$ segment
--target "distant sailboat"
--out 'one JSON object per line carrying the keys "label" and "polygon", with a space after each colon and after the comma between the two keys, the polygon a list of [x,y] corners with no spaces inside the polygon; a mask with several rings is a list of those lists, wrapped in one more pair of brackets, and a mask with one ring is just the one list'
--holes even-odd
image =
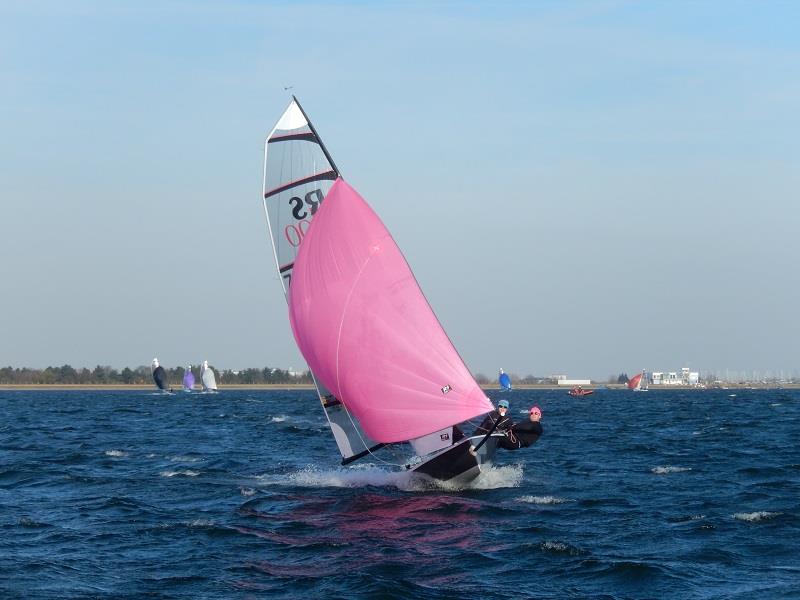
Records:
{"label": "distant sailboat", "polygon": [[502,367],[499,372],[499,383],[502,390],[512,390],[512,384],[509,376],[505,373]]}
{"label": "distant sailboat", "polygon": [[204,360],[202,365],[201,372],[201,379],[203,387],[203,392],[217,392],[217,385],[214,372],[208,365],[208,361]]}
{"label": "distant sailboat", "polygon": [[297,343],[310,368],[344,464],[372,454],[387,445],[409,442],[415,455],[404,468],[435,479],[464,482],[475,478],[496,452],[498,433],[466,438],[456,425],[494,410],[491,403],[471,375],[436,318],[404,258],[385,226],[358,193],[344,180],[295,97],[269,135],[265,146],[264,205],[278,269],[289,304],[290,323]]}
{"label": "distant sailboat", "polygon": [[627,385],[629,389],[638,392],[649,391],[648,381],[646,376],[646,372],[643,370],[642,372],[636,375],[630,379]]}
{"label": "distant sailboat", "polygon": [[169,387],[166,371],[159,364],[158,358],[154,358],[151,365],[152,376],[155,384],[161,390],[165,392],[169,392],[173,391]]}
{"label": "distant sailboat", "polygon": [[195,383],[195,379],[194,375],[192,371],[191,365],[187,365],[183,378],[183,387],[184,391],[189,392],[193,391]]}

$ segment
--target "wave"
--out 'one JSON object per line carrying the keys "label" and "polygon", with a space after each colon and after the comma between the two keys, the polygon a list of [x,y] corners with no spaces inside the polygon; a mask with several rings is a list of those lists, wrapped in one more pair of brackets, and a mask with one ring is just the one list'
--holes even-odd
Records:
{"label": "wave", "polygon": [[178,456],[170,456],[166,457],[172,462],[199,462],[205,459],[199,457],[176,455]]}
{"label": "wave", "polygon": [[581,563],[585,572],[590,573],[595,577],[609,577],[617,581],[623,581],[627,587],[637,582],[651,584],[656,577],[663,577],[676,578],[671,572],[669,567],[645,560],[619,560],[595,559],[590,558]]}
{"label": "wave", "polygon": [[181,523],[187,527],[196,528],[203,528],[215,526],[215,521],[208,519],[196,519],[192,521],[185,521]]}
{"label": "wave", "polygon": [[270,420],[271,423],[280,423],[286,421],[289,417],[284,415],[281,415],[277,416],[273,416]]}
{"label": "wave", "polygon": [[180,476],[195,477],[200,474],[198,471],[188,470],[184,470],[180,471],[162,471],[159,476],[168,477]]}
{"label": "wave", "polygon": [[248,487],[241,487],[240,490],[241,495],[246,496],[253,496],[256,492],[256,490],[252,488]]}
{"label": "wave", "polygon": [[543,551],[556,554],[565,554],[571,556],[577,556],[585,554],[585,551],[578,548],[567,543],[556,541],[545,541],[540,543],[538,547]]}
{"label": "wave", "polygon": [[527,495],[515,499],[515,501],[540,505],[548,505],[566,503],[570,501],[569,499],[550,496],[537,496]]}
{"label": "wave", "polygon": [[784,514],[780,512],[756,511],[757,512],[745,513],[735,513],[731,516],[735,519],[748,522],[756,522],[771,519]]}
{"label": "wave", "polygon": [[38,528],[53,527],[48,523],[34,520],[33,518],[23,516],[19,519],[18,524],[20,527],[33,528]]}
{"label": "wave", "polygon": [[487,489],[510,488],[519,487],[524,473],[523,465],[506,465],[499,467],[492,467],[484,471],[474,480],[464,487],[466,489]]}
{"label": "wave", "polygon": [[667,518],[667,521],[671,523],[684,523],[706,519],[706,515],[702,514],[696,514],[694,515],[690,515],[678,516]]}
{"label": "wave", "polygon": [[664,474],[677,473],[691,471],[692,469],[688,467],[664,466],[658,466],[651,469],[651,472],[655,474]]}
{"label": "wave", "polygon": [[103,453],[107,456],[112,457],[127,457],[128,453],[121,450],[107,450]]}

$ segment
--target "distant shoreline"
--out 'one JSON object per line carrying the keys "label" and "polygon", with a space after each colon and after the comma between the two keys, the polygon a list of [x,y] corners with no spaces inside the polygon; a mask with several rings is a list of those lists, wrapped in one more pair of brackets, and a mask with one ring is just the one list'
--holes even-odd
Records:
{"label": "distant shoreline", "polygon": [[[148,384],[0,384],[0,391],[132,391],[137,390],[148,391],[156,391],[155,386]],[[760,389],[768,390],[783,389],[800,389],[800,384],[762,384],[756,385],[732,384],[704,388],[695,386],[670,385],[650,386],[650,391],[675,390],[693,390],[702,391],[718,389],[723,390],[737,390]],[[230,385],[219,385],[219,391],[230,390],[313,390],[314,386],[310,384],[232,384]],[[559,390],[568,391],[572,386],[562,386],[547,384],[522,384],[514,386],[514,389],[537,390]],[[585,389],[591,390],[604,389],[625,390],[626,384],[594,384],[581,386]],[[498,384],[481,385],[482,390],[491,391],[500,391]],[[173,391],[178,392],[183,390],[180,386],[175,386]],[[198,393],[203,390],[197,388],[192,391]]]}

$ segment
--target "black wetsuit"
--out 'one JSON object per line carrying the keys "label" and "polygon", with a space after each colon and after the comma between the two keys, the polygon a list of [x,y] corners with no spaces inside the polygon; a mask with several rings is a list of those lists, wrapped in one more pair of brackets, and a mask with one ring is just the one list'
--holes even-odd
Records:
{"label": "black wetsuit", "polygon": [[494,430],[494,433],[503,433],[513,427],[513,421],[507,415],[501,417],[497,410],[494,410],[488,414],[483,421],[477,428],[473,434],[473,436],[480,435],[485,435],[491,431],[497,421],[497,426]]}
{"label": "black wetsuit", "polygon": [[[501,441],[500,446],[506,449],[518,449],[522,447],[528,447],[536,442],[543,433],[543,428],[540,422],[536,422],[528,420],[514,425],[507,435],[507,439]],[[507,445],[505,442],[509,442]]]}

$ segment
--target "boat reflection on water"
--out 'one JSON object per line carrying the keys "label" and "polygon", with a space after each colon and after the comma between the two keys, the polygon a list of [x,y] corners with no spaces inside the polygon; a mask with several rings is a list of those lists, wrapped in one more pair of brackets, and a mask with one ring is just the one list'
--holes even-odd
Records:
{"label": "boat reflection on water", "polygon": [[442,493],[395,497],[372,493],[365,494],[361,489],[346,497],[313,498],[302,495],[276,494],[250,500],[237,511],[242,524],[233,528],[241,535],[258,537],[256,556],[241,567],[246,572],[267,575],[267,580],[258,575],[252,580],[240,580],[235,584],[243,589],[263,589],[263,585],[273,586],[275,578],[304,579],[372,573],[400,567],[412,577],[415,566],[429,570],[433,559],[444,550],[487,550],[480,547],[481,521],[489,508],[482,501]]}

